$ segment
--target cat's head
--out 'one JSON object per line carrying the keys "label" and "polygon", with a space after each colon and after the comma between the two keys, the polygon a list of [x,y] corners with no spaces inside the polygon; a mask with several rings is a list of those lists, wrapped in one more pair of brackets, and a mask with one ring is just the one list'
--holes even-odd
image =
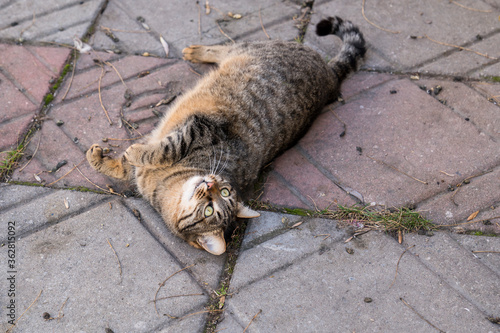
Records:
{"label": "cat's head", "polygon": [[260,216],[259,213],[245,206],[239,198],[236,190],[228,181],[217,175],[208,175],[204,176],[195,176],[190,178],[183,184],[180,199],[175,216],[173,216],[174,224],[179,235],[191,245],[197,248],[201,248],[215,255],[219,255],[225,252],[226,248],[224,233],[227,227],[236,217],[243,218],[252,218]]}

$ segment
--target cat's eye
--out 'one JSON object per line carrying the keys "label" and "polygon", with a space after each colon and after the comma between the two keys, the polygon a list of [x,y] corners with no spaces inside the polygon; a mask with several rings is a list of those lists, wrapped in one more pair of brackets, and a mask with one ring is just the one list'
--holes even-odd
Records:
{"label": "cat's eye", "polygon": [[205,209],[204,213],[205,217],[209,217],[209,216],[213,215],[214,211],[214,208],[210,205],[209,205],[205,207]]}
{"label": "cat's eye", "polygon": [[220,191],[222,192],[220,192],[223,197],[228,197],[230,194],[229,190],[225,188]]}

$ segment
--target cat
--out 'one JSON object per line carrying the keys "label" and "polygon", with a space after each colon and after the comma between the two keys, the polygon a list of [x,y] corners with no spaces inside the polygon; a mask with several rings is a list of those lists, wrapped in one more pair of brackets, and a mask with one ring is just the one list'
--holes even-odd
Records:
{"label": "cat", "polygon": [[94,169],[108,176],[125,180],[135,180],[138,190],[162,216],[171,231],[194,247],[219,255],[226,251],[224,232],[235,219],[259,217],[259,213],[243,204],[243,194],[257,179],[261,170],[280,153],[295,143],[305,132],[324,106],[336,100],[340,93],[340,83],[356,68],[366,51],[363,35],[351,22],[337,17],[331,17],[318,23],[316,33],[320,36],[335,34],[343,40],[342,48],[335,58],[326,63],[317,52],[299,43],[280,41],[252,42],[207,46],[194,45],[183,49],[183,59],[194,62],[219,64],[217,68],[201,79],[193,89],[182,95],[164,116],[157,127],[140,143],[132,144],[119,159],[103,156],[102,148],[95,144],[87,151],[87,160]]}

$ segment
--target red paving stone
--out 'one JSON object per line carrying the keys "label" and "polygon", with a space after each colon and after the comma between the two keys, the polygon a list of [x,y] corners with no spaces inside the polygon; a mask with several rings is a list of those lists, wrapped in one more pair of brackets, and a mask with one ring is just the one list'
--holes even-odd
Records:
{"label": "red paving stone", "polygon": [[[476,128],[420,89],[408,79],[390,82],[365,92],[352,102],[341,106],[335,110],[338,115],[347,125],[347,134],[342,140],[330,133],[341,133],[341,124],[330,112],[320,116],[306,136],[299,143],[317,162],[348,186],[358,191],[363,195],[366,202],[394,206],[417,203],[431,196],[445,191],[449,181],[441,182],[442,177],[441,170],[459,174],[461,178],[473,175],[477,171],[493,167],[498,161],[498,145],[489,138],[478,133]],[[430,184],[425,185],[387,166],[372,160],[368,155]],[[395,86],[399,87],[397,94],[390,94],[390,89]],[[358,152],[357,147],[362,148],[362,155]]]}
{"label": "red paving stone", "polygon": [[278,177],[271,172],[268,176],[264,185],[263,195],[259,197],[260,201],[271,204],[274,206],[292,207],[297,208],[312,209],[313,207],[304,203],[295,195],[292,192],[284,183],[277,178]]}

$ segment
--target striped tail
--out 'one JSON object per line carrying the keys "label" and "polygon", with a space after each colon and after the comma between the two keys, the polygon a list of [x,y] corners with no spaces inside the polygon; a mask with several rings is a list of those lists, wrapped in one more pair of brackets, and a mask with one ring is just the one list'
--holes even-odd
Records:
{"label": "striped tail", "polygon": [[330,66],[338,78],[340,84],[351,72],[355,71],[360,60],[362,60],[366,52],[365,41],[362,34],[356,26],[352,22],[336,17],[329,17],[329,18],[318,23],[316,27],[316,34],[319,36],[325,36],[331,34],[336,35],[342,39],[343,45],[338,55],[327,64]]}

